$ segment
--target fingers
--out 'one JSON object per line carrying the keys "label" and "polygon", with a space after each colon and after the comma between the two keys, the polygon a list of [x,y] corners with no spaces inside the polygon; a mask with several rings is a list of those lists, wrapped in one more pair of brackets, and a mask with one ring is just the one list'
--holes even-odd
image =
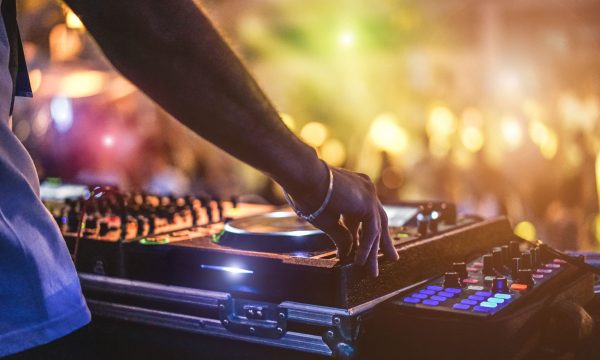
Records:
{"label": "fingers", "polygon": [[381,247],[386,258],[393,261],[397,261],[399,258],[397,251],[394,247],[394,245],[389,233],[388,228],[388,220],[387,215],[384,210],[380,205],[379,210],[381,221]]}
{"label": "fingers", "polygon": [[338,253],[338,257],[343,260],[348,257],[351,251],[353,243],[353,236],[350,230],[339,221],[339,216],[337,220],[333,217],[329,217],[326,219],[321,219],[313,224],[325,232],[335,244],[337,248]]}
{"label": "fingers", "polygon": [[352,240],[351,253],[353,249],[355,252],[357,247],[358,247],[359,235],[360,220],[358,218],[350,216],[343,216],[343,222],[350,232],[352,236]]}
{"label": "fingers", "polygon": [[367,263],[368,267],[368,271],[371,276],[376,277],[379,275],[378,262],[377,255],[378,257],[379,247],[379,241],[375,241],[372,247],[368,257],[368,261]]}
{"label": "fingers", "polygon": [[378,242],[380,234],[380,223],[379,214],[380,213],[376,212],[362,222],[362,236],[360,240],[359,246],[357,250],[355,260],[355,264],[362,266],[366,263],[368,257],[374,244]]}

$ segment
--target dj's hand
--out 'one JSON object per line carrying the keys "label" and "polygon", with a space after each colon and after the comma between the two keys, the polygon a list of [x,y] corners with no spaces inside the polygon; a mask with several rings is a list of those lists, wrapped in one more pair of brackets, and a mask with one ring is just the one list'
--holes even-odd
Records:
{"label": "dj's hand", "polygon": [[[396,261],[399,257],[388,231],[388,221],[386,213],[377,197],[374,184],[367,175],[356,173],[339,168],[332,168],[333,176],[333,188],[331,200],[325,209],[311,224],[324,231],[334,242],[338,250],[339,259],[346,259],[354,249],[355,253],[354,263],[360,266],[367,265],[369,273],[375,277],[379,275],[377,254],[380,248],[388,259]],[[328,187],[328,179],[323,179],[319,182],[318,189],[309,193],[293,196],[294,201],[298,207],[304,214],[309,214],[319,208],[325,198]]]}

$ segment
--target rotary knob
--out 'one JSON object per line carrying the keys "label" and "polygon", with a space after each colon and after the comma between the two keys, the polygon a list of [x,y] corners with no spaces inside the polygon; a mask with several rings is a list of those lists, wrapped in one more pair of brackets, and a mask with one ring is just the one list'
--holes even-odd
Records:
{"label": "rotary knob", "polygon": [[497,248],[492,251],[493,263],[493,265],[496,270],[501,270],[503,266],[503,259],[502,250],[499,248]]}
{"label": "rotary knob", "polygon": [[510,264],[510,260],[511,260],[509,247],[508,245],[505,245],[501,246],[501,247],[503,263],[506,264]]}
{"label": "rotary knob", "polygon": [[463,262],[454,262],[452,266],[452,271],[457,273],[458,274],[460,279],[464,279],[468,278],[468,274],[466,264]]}
{"label": "rotary knob", "polygon": [[517,279],[518,283],[523,284],[530,286],[534,284],[532,270],[530,269],[521,269],[518,271],[518,275]]}
{"label": "rotary knob", "polygon": [[521,253],[520,262],[520,268],[523,269],[532,269],[532,258],[531,253],[527,251],[522,254]]}
{"label": "rotary knob", "polygon": [[492,255],[485,255],[482,257],[483,261],[483,268],[482,270],[484,275],[493,275],[494,273],[494,266],[493,259]]}
{"label": "rotary knob", "polygon": [[447,287],[454,288],[460,288],[461,284],[460,283],[459,273],[453,271],[451,272],[447,272],[445,273],[444,282],[444,287],[449,288]]}
{"label": "rotary knob", "polygon": [[495,277],[493,281],[492,287],[492,291],[495,292],[505,293],[508,292],[508,282],[506,277],[501,276],[499,277]]}
{"label": "rotary knob", "polygon": [[509,254],[511,258],[518,257],[520,256],[520,245],[518,241],[514,241],[514,240],[509,242]]}
{"label": "rotary knob", "polygon": [[511,267],[510,265],[511,275],[514,280],[515,279],[518,277],[518,273],[520,266],[520,258],[516,257],[518,258],[512,258],[511,261]]}

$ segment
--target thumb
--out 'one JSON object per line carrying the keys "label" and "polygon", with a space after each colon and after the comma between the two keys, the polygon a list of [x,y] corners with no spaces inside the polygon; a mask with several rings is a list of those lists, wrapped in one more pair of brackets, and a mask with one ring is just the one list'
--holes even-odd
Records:
{"label": "thumb", "polygon": [[338,256],[341,260],[345,260],[349,255],[351,251],[353,240],[352,235],[348,228],[344,226],[340,221],[335,223],[331,223],[327,228],[323,229],[335,244],[338,252]]}

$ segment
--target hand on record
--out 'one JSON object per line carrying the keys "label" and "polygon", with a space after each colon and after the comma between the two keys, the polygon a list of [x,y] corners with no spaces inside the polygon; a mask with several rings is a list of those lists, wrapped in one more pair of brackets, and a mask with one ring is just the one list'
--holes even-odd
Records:
{"label": "hand on record", "polygon": [[[381,250],[386,258],[395,261],[399,258],[388,231],[388,218],[376,194],[375,186],[367,175],[356,173],[339,168],[332,168],[334,179],[332,197],[324,212],[319,215],[311,224],[324,231],[334,242],[337,248],[339,259],[346,259],[354,252],[354,264],[362,266],[366,265],[370,274],[375,277],[379,274],[377,254]],[[322,181],[319,189],[307,195],[294,196],[294,201],[304,214],[308,214],[316,210],[322,203],[327,192],[328,183]]]}

